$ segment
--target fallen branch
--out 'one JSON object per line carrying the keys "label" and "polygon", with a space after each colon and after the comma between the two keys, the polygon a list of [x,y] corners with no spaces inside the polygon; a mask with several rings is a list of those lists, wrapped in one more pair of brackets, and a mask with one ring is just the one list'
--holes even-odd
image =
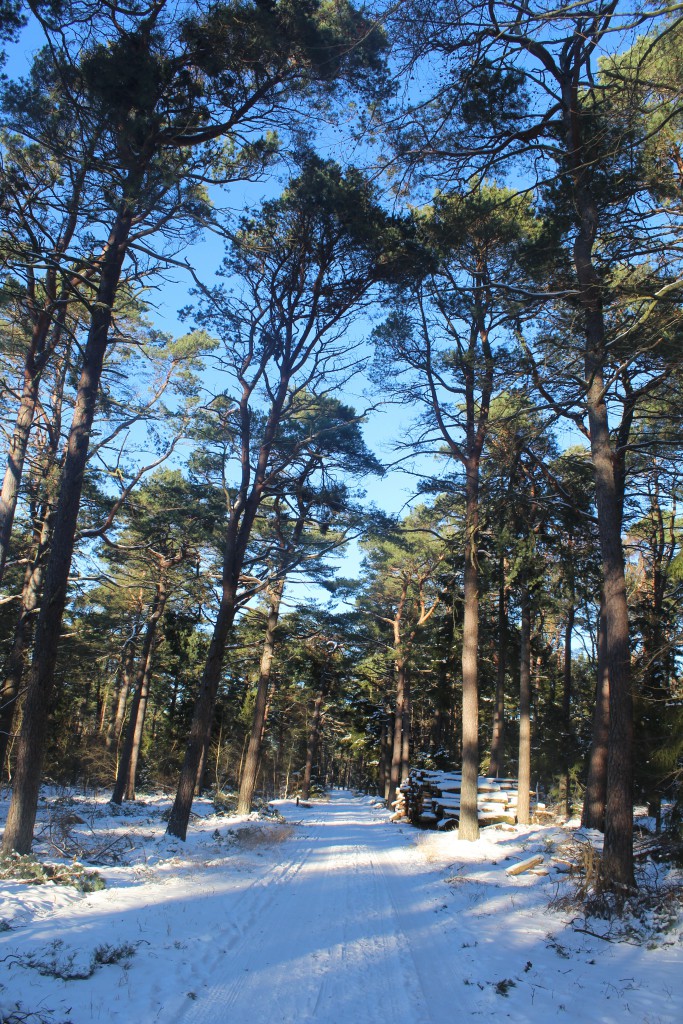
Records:
{"label": "fallen branch", "polygon": [[544,856],[541,854],[537,854],[506,869],[506,875],[513,876],[523,873],[544,862]]}

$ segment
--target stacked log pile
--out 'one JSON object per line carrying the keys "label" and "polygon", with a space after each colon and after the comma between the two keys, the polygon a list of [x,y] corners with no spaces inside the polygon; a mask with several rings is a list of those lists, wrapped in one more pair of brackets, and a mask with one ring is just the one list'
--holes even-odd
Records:
{"label": "stacked log pile", "polygon": [[399,821],[404,820],[409,817],[406,786],[403,784],[398,791],[396,800],[392,802],[391,807],[393,812],[389,821]]}
{"label": "stacked log pile", "polygon": [[[419,827],[445,829],[457,827],[460,808],[461,773],[412,769],[408,779],[401,788],[403,799],[401,809],[413,824]],[[478,781],[478,817],[481,824],[515,823],[518,791],[516,779],[480,777]],[[532,805],[536,804],[532,793]]]}

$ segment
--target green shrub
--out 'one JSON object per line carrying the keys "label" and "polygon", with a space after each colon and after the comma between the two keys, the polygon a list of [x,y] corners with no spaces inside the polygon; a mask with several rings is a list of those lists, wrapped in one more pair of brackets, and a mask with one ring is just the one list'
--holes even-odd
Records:
{"label": "green shrub", "polygon": [[91,893],[105,888],[105,880],[96,872],[87,870],[76,861],[69,865],[41,863],[29,854],[23,855],[14,853],[0,855],[0,878],[34,884],[46,884],[50,882],[61,885],[71,886],[84,893]]}

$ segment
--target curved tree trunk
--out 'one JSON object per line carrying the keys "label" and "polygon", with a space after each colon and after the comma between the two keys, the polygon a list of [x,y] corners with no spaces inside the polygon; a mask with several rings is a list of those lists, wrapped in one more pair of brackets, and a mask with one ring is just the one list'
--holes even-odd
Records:
{"label": "curved tree trunk", "polygon": [[167,829],[168,834],[184,840],[186,836],[190,813],[204,750],[210,737],[227,638],[233,622],[236,610],[234,589],[225,592],[219,609],[196,701],[181,774]]}
{"label": "curved tree trunk", "polygon": [[222,587],[221,599],[196,701],[181,774],[166,833],[185,840],[203,749],[209,742],[228,635],[232,627],[237,611],[237,598],[239,582],[248,543],[262,497],[270,452],[280,420],[290,379],[284,371],[273,399],[264,433],[253,483],[247,497],[251,469],[249,446],[251,423],[249,404],[250,393],[245,390],[240,403],[240,413],[242,437],[242,487],[233,507],[227,530],[223,558]]}
{"label": "curved tree trunk", "polygon": [[3,839],[3,850],[28,853],[31,847],[47,737],[48,714],[72,558],[90,436],[95,412],[113,307],[132,223],[132,210],[126,205],[113,226],[91,319],[91,324],[84,353],[76,400],[61,479],[51,550],[45,573],[44,591],[36,629],[36,637],[20,736],[18,742],[13,794]]}
{"label": "curved tree trunk", "polygon": [[265,722],[265,717],[275,643],[275,636],[284,585],[284,581],[279,581],[271,588],[271,597],[260,667],[251,733],[240,785],[237,813],[246,814],[251,811],[256,783]]}

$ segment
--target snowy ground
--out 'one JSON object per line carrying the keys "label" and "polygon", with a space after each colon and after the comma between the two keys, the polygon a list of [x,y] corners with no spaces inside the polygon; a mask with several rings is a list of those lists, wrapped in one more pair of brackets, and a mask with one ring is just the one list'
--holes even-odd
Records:
{"label": "snowy ground", "polygon": [[[568,834],[557,828],[486,829],[476,845],[457,841],[456,833],[438,834],[389,823],[387,813],[366,797],[339,792],[307,809],[286,801],[277,805],[286,822],[216,816],[208,802],[199,802],[186,845],[165,837],[161,814],[168,802],[151,799],[113,814],[104,800],[43,806],[42,858],[49,849],[71,850],[75,840],[111,865],[100,869],[108,888],[87,895],[56,884],[32,885],[0,879],[0,986],[0,1021],[56,1024],[107,1021],[131,1024],[259,1024],[313,1022],[320,1024],[454,1024],[470,1020],[547,1024],[551,1020],[605,1024],[680,1024],[683,1020],[683,922],[680,918],[654,940],[636,926],[618,942],[610,922],[585,921],[574,911],[549,910],[549,903],[570,884],[555,868]],[[506,867],[535,853],[543,853],[545,874],[506,875]]]}

